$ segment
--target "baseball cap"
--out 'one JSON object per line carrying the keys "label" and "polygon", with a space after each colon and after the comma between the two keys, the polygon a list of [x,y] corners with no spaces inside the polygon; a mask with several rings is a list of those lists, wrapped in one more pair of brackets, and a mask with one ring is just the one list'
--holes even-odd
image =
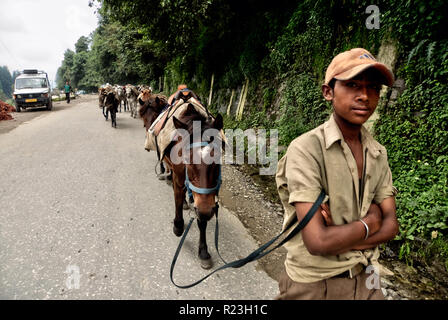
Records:
{"label": "baseball cap", "polygon": [[334,78],[338,80],[347,80],[352,78],[369,68],[374,68],[380,72],[384,77],[384,84],[388,86],[392,86],[394,82],[394,76],[391,70],[384,64],[377,61],[370,52],[362,48],[355,48],[341,53],[334,57],[326,71],[325,80],[325,84],[327,84]]}
{"label": "baseball cap", "polygon": [[187,96],[189,91],[187,85],[185,84],[180,84],[178,87],[178,91],[183,92],[181,93],[185,96]]}

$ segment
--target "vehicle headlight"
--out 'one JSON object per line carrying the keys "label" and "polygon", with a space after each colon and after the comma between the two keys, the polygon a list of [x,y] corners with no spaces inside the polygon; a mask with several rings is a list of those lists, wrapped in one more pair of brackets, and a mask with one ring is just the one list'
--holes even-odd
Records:
{"label": "vehicle headlight", "polygon": [[19,94],[18,96],[17,94],[17,98],[19,98],[19,99],[23,97]]}

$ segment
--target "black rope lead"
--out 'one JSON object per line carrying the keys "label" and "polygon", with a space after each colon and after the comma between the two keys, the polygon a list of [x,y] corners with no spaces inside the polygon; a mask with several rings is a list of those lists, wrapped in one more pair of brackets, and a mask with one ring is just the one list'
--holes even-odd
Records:
{"label": "black rope lead", "polygon": [[[205,280],[218,271],[228,268],[240,268],[248,263],[259,259],[263,257],[284,244],[301,231],[309,222],[325,198],[326,193],[322,190],[320,194],[305,216],[291,232],[278,244],[273,248],[267,251],[264,251],[269,247],[292,227],[298,220],[296,216],[281,233],[254,251],[246,257],[226,264],[219,267],[207,275],[193,283],[188,285],[179,285],[174,282],[173,275],[174,267],[186,237],[189,231],[194,218],[191,218],[189,224],[188,224],[180,241],[172,261],[170,269],[170,278],[172,283],[179,288],[185,289],[193,287]],[[217,237],[215,233],[215,247],[217,244]],[[219,231],[218,225],[215,231]]]}

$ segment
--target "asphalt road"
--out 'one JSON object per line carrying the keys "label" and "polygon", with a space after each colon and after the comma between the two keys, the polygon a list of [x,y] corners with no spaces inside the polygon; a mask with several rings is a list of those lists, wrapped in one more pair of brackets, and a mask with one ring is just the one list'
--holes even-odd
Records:
{"label": "asphalt road", "polygon": [[[129,112],[117,114],[117,129],[111,128],[110,121],[105,122],[97,103],[96,97],[86,96],[75,106],[56,112],[49,112],[0,135],[0,299],[272,299],[278,292],[277,283],[254,263],[239,269],[225,269],[192,289],[179,289],[172,285],[169,278],[170,264],[179,240],[172,232],[172,221],[174,217],[173,188],[155,177],[156,154],[144,151],[144,131],[141,120],[131,118]],[[226,261],[241,258],[256,248],[257,244],[233,213],[220,207],[220,250]],[[208,272],[201,269],[197,256],[198,242],[198,227],[194,224],[179,258],[175,271],[175,280],[180,284],[190,284]],[[216,266],[221,265],[213,246],[214,219],[208,225],[208,245]],[[188,222],[188,212],[183,215]]]}

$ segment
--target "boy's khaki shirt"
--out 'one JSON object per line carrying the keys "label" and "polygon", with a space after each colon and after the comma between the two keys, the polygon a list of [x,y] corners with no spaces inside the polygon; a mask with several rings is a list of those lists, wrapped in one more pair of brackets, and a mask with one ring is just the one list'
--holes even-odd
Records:
{"label": "boy's khaki shirt", "polygon": [[[311,131],[304,134],[292,141],[286,153],[279,162],[276,177],[278,192],[285,210],[283,229],[296,214],[293,202],[315,202],[322,188],[329,197],[328,201],[334,224],[339,225],[346,224],[364,217],[372,201],[379,204],[385,199],[396,194],[396,190],[392,184],[392,175],[388,164],[386,149],[373,138],[364,126],[361,131],[364,159],[363,181],[361,191],[356,162],[352,153],[345,141],[332,114],[329,120]],[[300,233],[284,245],[288,252],[285,263],[286,271],[290,278],[297,282],[314,282],[332,277],[348,270],[360,263],[366,266],[371,264],[380,269],[378,262],[379,252],[378,247],[370,250],[352,251],[334,256],[314,256],[309,253]]]}

